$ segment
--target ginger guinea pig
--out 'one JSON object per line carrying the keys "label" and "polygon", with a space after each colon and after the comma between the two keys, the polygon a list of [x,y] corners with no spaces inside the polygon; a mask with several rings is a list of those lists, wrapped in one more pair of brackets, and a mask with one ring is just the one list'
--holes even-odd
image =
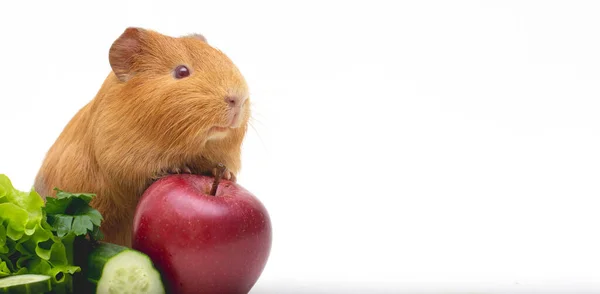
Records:
{"label": "ginger guinea pig", "polygon": [[129,27],[110,47],[109,60],[112,70],[93,99],[75,114],[46,154],[35,181],[35,189],[42,195],[55,196],[54,187],[71,192],[84,192],[97,194],[90,204],[102,213],[104,220],[101,228],[107,242],[131,246],[133,216],[140,196],[155,179],[169,173],[214,174],[218,163],[224,164],[227,169],[224,177],[234,180],[241,166],[240,154],[250,115],[248,86],[240,71],[226,55],[209,45],[202,35],[171,37],[146,29]]}

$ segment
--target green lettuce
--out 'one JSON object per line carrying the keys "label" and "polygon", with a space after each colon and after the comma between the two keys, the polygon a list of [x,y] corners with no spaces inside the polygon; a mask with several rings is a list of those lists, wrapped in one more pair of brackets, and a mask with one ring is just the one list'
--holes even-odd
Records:
{"label": "green lettuce", "polygon": [[88,205],[95,194],[70,193],[57,189],[56,198],[50,197],[46,198],[46,203],[33,188],[28,192],[20,191],[14,188],[9,178],[5,174],[0,174],[0,278],[5,276],[30,273],[52,276],[55,292],[67,292],[72,290],[72,275],[81,271],[81,267],[74,264],[75,239],[89,236],[93,239],[102,239],[99,228],[102,220],[100,213]]}
{"label": "green lettuce", "polygon": [[36,191],[32,190],[28,192],[20,191],[14,188],[10,180],[6,175],[0,174],[0,261],[0,276],[29,273],[34,274],[43,274],[52,276],[55,283],[59,284],[66,280],[64,276],[80,271],[80,268],[69,263],[65,246],[60,238],[53,234],[52,228],[45,220],[44,201]]}

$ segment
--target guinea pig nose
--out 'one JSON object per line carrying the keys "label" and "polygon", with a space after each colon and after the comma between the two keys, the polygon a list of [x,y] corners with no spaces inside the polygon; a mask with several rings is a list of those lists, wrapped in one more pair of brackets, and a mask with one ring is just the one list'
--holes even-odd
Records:
{"label": "guinea pig nose", "polygon": [[228,103],[229,107],[236,107],[238,103],[239,99],[237,97],[233,96],[226,96],[225,99],[226,102]]}

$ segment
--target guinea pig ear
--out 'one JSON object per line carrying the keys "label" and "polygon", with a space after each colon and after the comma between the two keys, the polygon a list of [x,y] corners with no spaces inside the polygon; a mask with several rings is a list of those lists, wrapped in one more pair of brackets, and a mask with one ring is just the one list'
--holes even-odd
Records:
{"label": "guinea pig ear", "polygon": [[109,62],[113,71],[119,80],[123,82],[128,81],[132,74],[132,69],[134,61],[134,57],[141,52],[142,46],[142,39],[145,33],[144,29],[133,27],[129,27],[121,34],[119,38],[114,41],[109,51]]}
{"label": "guinea pig ear", "polygon": [[207,40],[202,34],[195,33],[193,34],[187,35],[186,37],[197,39],[203,41],[203,42],[208,43]]}

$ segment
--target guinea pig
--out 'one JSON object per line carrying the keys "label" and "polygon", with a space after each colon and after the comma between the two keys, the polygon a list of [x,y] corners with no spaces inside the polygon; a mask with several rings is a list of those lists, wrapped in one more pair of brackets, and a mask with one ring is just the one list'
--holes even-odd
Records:
{"label": "guinea pig", "polygon": [[170,173],[188,173],[214,175],[220,163],[227,168],[223,178],[235,180],[241,166],[241,146],[247,130],[250,113],[248,86],[240,71],[226,55],[208,44],[203,35],[195,34],[179,37],[171,37],[148,29],[129,27],[113,42],[108,53],[111,70],[94,98],[81,108],[68,123],[46,154],[35,180],[34,187],[41,195],[55,197],[54,187],[65,191],[97,194],[90,204],[104,216],[101,228],[105,241],[131,247],[133,217],[139,198],[154,180]]}

